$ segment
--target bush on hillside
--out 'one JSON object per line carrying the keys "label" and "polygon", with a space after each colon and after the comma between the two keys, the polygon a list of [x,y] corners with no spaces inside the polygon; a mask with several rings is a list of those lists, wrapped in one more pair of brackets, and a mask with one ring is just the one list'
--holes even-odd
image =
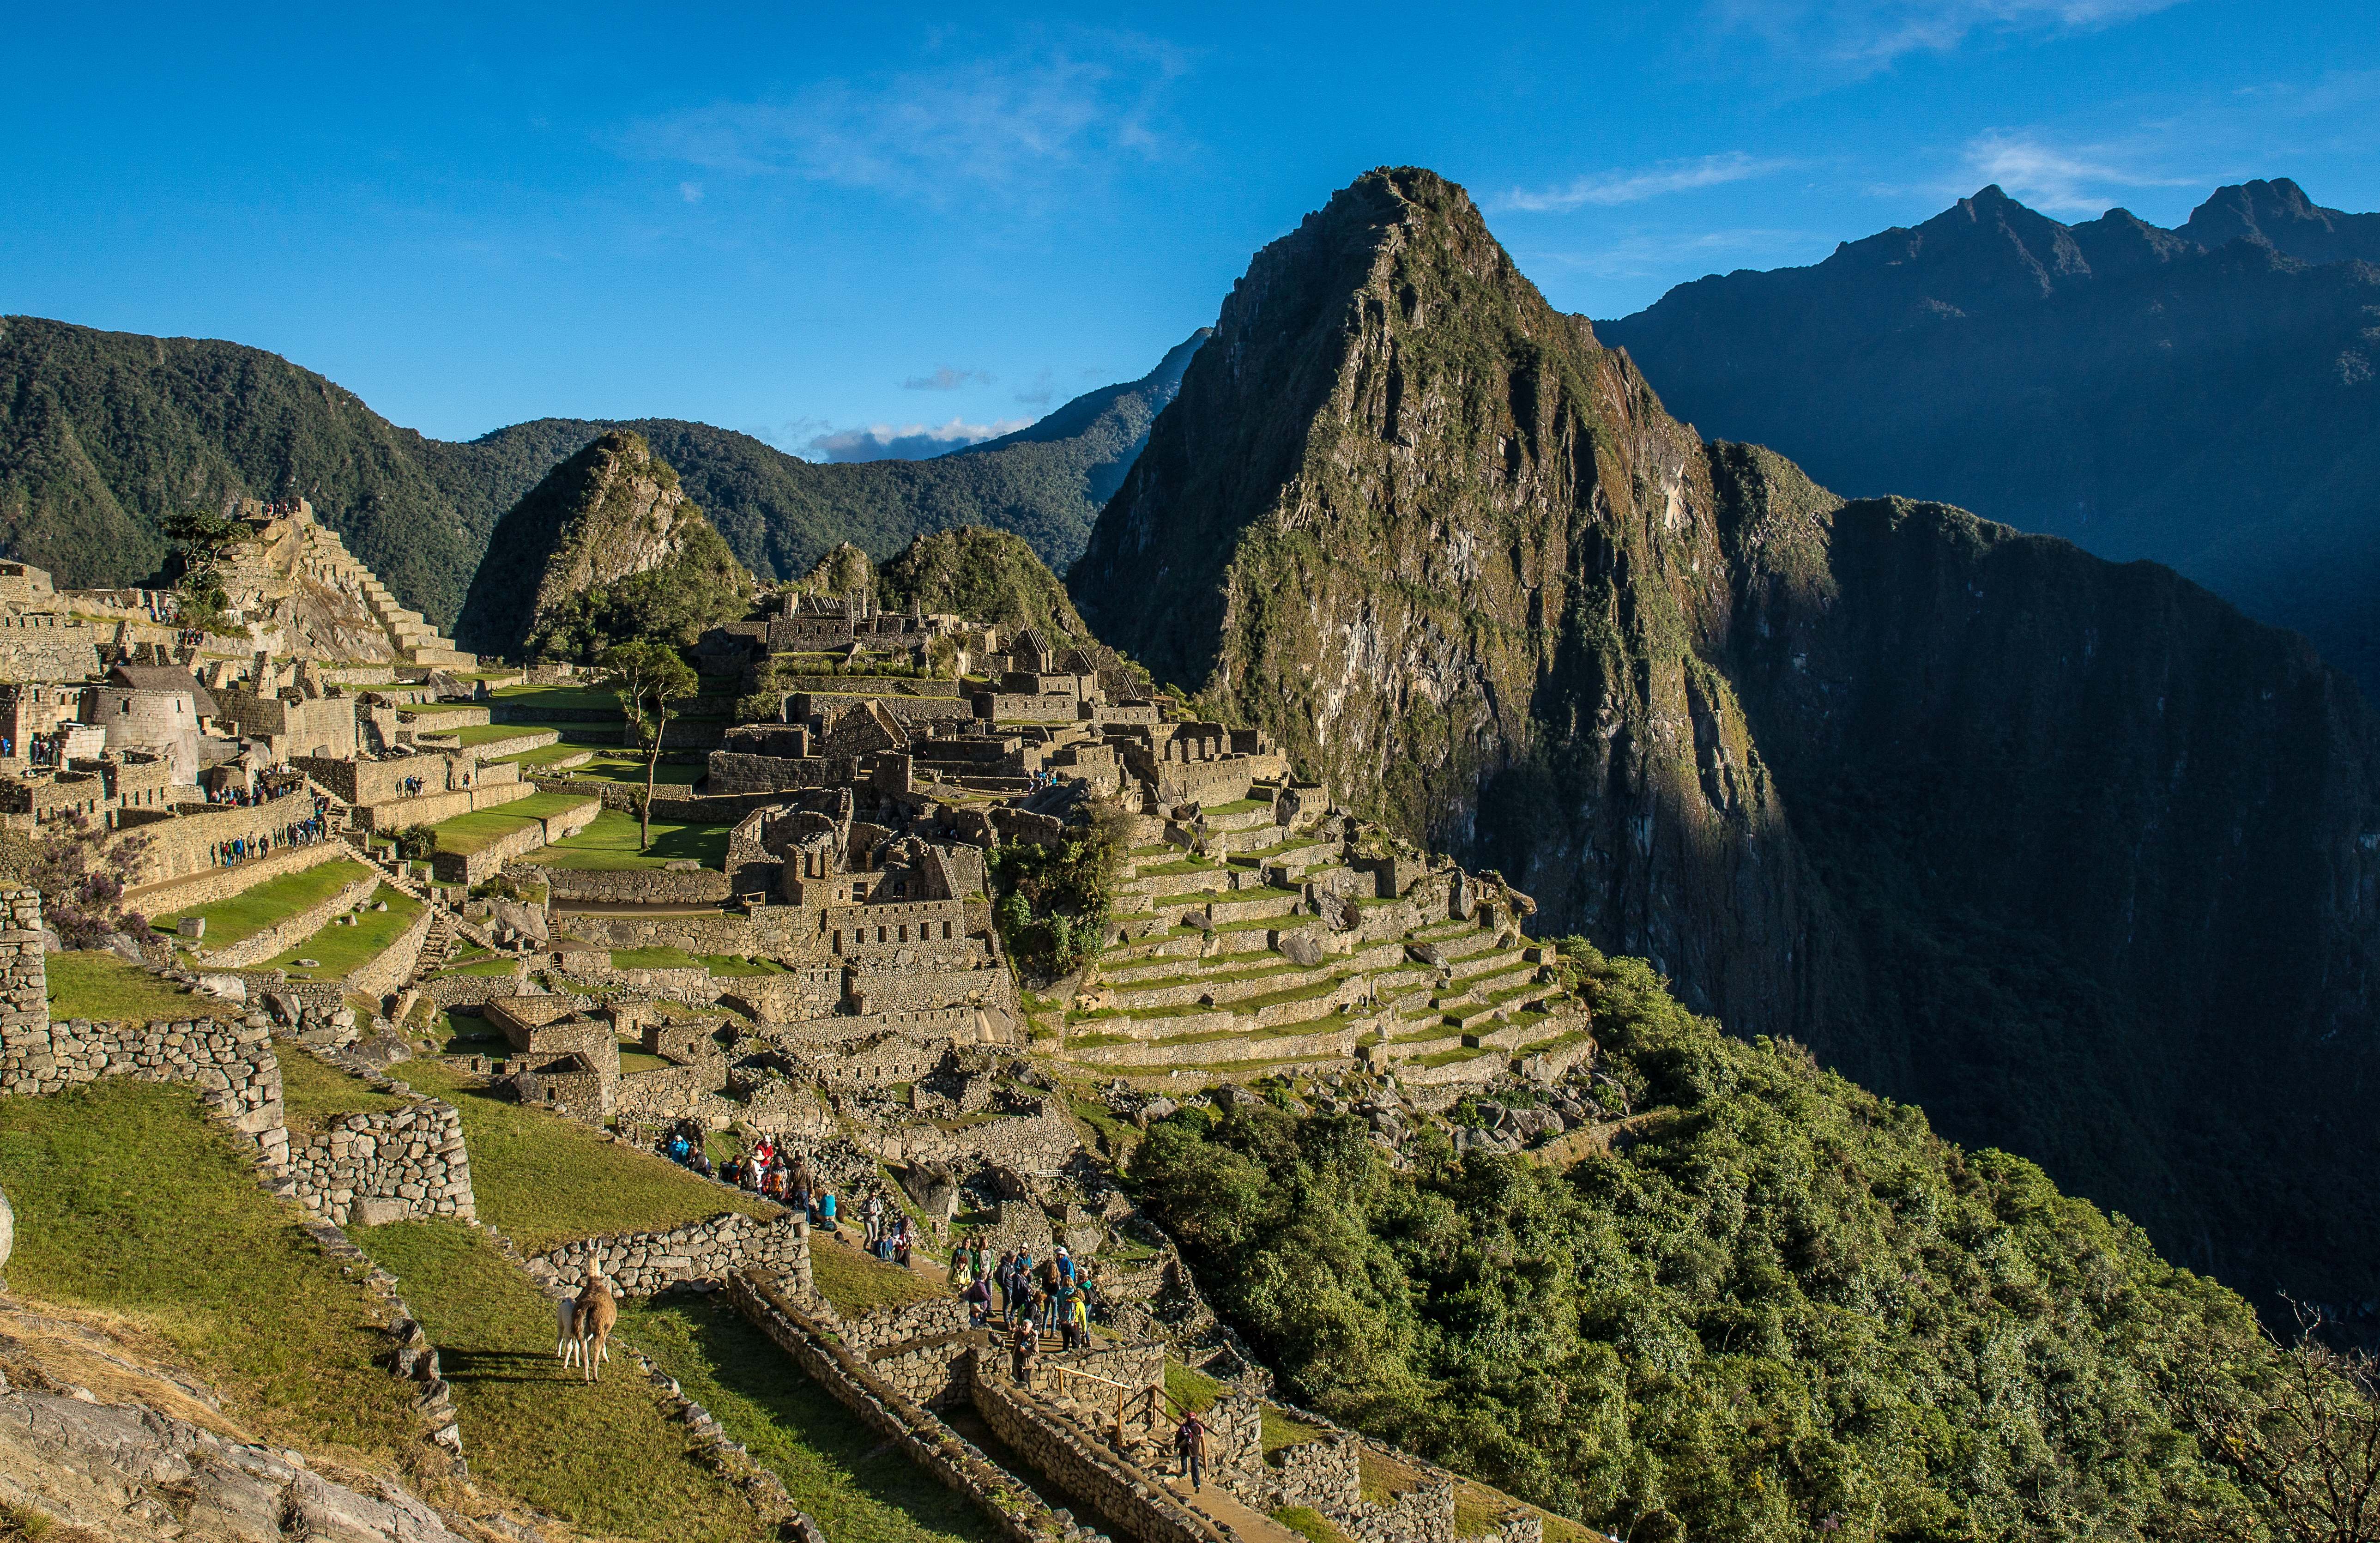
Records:
{"label": "bush on hillside", "polygon": [[1300,1403],[1553,1509],[1623,1534],[1667,1513],[1695,1539],[1807,1537],[1832,1515],[1847,1536],[1911,1538],[2261,1536],[2257,1520],[2165,1384],[2244,1388],[2272,1359],[2244,1301],[2158,1258],[2139,1229],[2058,1192],[2031,1162],[1941,1143],[1917,1109],[1871,1097],[1789,1046],[1735,1041],[1681,1007],[1642,961],[1605,958],[1573,939],[1572,973],[1597,1014],[1598,1096],[1641,1112],[1614,1144],[1562,1174],[1517,1156],[1454,1153],[1441,1139],[1400,1173],[1357,1118],[1305,1116],[1245,1102],[1215,1120],[1195,1105],[1154,1124],[1133,1163],[1145,1203],[1176,1234],[1218,1307],[1281,1372]]}
{"label": "bush on hillside", "polygon": [[994,920],[1010,953],[1029,975],[1050,980],[1071,972],[1101,945],[1127,852],[1126,817],[1118,805],[1095,804],[1086,823],[1069,829],[1061,844],[1050,846],[1023,842],[994,846],[988,857],[993,882],[1000,897],[994,906]]}

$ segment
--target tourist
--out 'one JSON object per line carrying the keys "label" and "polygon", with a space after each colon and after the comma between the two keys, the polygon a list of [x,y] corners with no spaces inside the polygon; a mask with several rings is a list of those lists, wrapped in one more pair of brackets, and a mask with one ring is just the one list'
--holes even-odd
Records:
{"label": "tourist", "polygon": [[865,1204],[863,1214],[865,1220],[867,1240],[872,1252],[881,1240],[883,1233],[885,1209],[881,1194],[872,1191]]}
{"label": "tourist", "polygon": [[822,1188],[819,1196],[818,1213],[819,1223],[830,1233],[840,1236],[837,1214],[837,1197],[830,1186]]}
{"label": "tourist", "polygon": [[1087,1295],[1078,1291],[1074,1304],[1070,1324],[1075,1348],[1087,1350],[1090,1347],[1090,1330]]}
{"label": "tourist", "polygon": [[892,1247],[892,1261],[905,1269],[910,1266],[914,1239],[911,1219],[905,1214],[899,1220],[895,1228]]}
{"label": "tourist", "polygon": [[1003,1251],[996,1267],[993,1282],[1000,1294],[1000,1318],[1003,1325],[1014,1320],[1012,1308],[1014,1260],[1014,1251]]}
{"label": "tourist", "polygon": [[1062,1346],[1069,1351],[1077,1348],[1075,1337],[1075,1310],[1079,1301],[1079,1294],[1072,1279],[1063,1279],[1052,1299],[1053,1321],[1060,1333]]}
{"label": "tourist", "polygon": [[1013,1369],[1016,1383],[1029,1388],[1031,1361],[1038,1348],[1038,1336],[1029,1321],[1017,1323],[1012,1337]]}
{"label": "tourist", "polygon": [[1175,1440],[1176,1450],[1182,1460],[1182,1475],[1189,1478],[1195,1493],[1199,1491],[1202,1484],[1205,1428],[1194,1410],[1185,1415],[1177,1429]]}

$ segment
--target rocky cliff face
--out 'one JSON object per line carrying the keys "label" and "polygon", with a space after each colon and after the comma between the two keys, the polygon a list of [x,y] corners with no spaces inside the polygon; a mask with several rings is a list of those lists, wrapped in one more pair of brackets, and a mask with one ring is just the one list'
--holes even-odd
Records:
{"label": "rocky cliff face", "polygon": [[1765,450],[1699,441],[1582,319],[1556,314],[1511,264],[1463,190],[1423,170],[1371,173],[1254,260],[1070,580],[1096,631],[1236,718],[1262,724],[1343,797],[1535,893],[1542,925],[1652,957],[1688,1000],[1742,1033],[1792,1034],[1882,1092],[1921,1100],[1947,1134],[2039,1158],[2066,1184],[2147,1222],[2168,1252],[2260,1294],[2282,1281],[2338,1302],[2380,1294],[2360,1249],[2376,1212],[2347,1182],[2376,1155],[2356,1101],[2375,1069],[2368,988],[2380,888],[2380,728],[2351,686],[2304,646],[2149,564],[2119,567],[1937,504],[1838,499]]}
{"label": "rocky cliff face", "polygon": [[456,626],[459,646],[484,653],[517,654],[525,642],[585,597],[621,580],[666,567],[698,548],[705,551],[723,545],[700,511],[682,491],[676,472],[636,432],[608,431],[553,469],[498,522]]}

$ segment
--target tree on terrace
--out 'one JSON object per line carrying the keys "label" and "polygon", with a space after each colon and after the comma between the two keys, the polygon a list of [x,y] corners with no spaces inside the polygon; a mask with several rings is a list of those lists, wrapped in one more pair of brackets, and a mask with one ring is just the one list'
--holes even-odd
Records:
{"label": "tree on terrace", "polygon": [[675,715],[671,704],[696,694],[698,685],[697,674],[666,644],[639,640],[611,647],[598,662],[605,681],[614,687],[625,713],[648,748],[648,778],[638,812],[641,851],[650,848],[650,810],[665,723]]}

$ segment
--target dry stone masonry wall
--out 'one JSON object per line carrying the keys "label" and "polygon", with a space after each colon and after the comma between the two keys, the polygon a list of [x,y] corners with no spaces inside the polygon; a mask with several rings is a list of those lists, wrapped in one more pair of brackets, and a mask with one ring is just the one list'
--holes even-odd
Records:
{"label": "dry stone masonry wall", "polygon": [[729,1278],[749,1266],[785,1273],[806,1293],[811,1282],[807,1218],[794,1212],[770,1222],[739,1213],[728,1213],[663,1233],[605,1235],[574,1242],[527,1261],[529,1273],[547,1282],[582,1280],[591,1262],[625,1295],[650,1295],[684,1281]]}
{"label": "dry stone masonry wall", "polygon": [[476,1204],[459,1114],[451,1105],[426,1100],[405,1110],[338,1116],[324,1134],[290,1144],[289,1171],[298,1199],[311,1210],[339,1224],[378,1225],[409,1218],[444,1217],[468,1221],[476,1220]]}

